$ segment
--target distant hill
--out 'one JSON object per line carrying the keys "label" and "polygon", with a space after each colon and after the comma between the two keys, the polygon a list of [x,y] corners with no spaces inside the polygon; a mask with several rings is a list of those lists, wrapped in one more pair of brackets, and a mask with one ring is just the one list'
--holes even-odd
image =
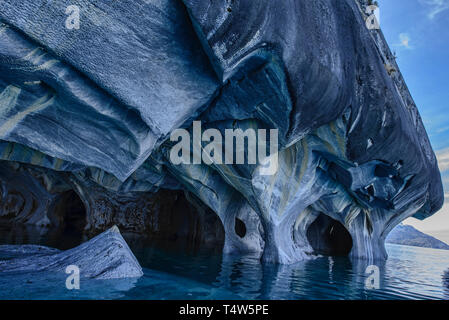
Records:
{"label": "distant hill", "polygon": [[441,249],[449,250],[449,245],[431,236],[421,232],[411,226],[407,225],[400,224],[390,232],[386,239],[386,243],[400,244],[403,245],[422,247],[428,248]]}

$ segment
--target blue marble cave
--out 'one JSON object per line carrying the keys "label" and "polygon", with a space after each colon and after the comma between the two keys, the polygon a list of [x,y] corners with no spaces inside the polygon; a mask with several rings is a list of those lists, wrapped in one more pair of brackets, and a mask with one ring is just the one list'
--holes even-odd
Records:
{"label": "blue marble cave", "polygon": [[[90,265],[89,276],[104,278],[137,277],[142,274],[139,264],[118,232],[151,237],[160,241],[182,241],[219,249],[226,254],[251,254],[265,262],[288,265],[320,255],[342,255],[370,261],[387,259],[384,241],[391,230],[409,216],[424,220],[442,208],[444,197],[438,164],[417,108],[381,31],[365,27],[367,0],[288,0],[280,1],[258,0],[145,0],[123,1],[82,0],[1,0],[0,13],[0,222],[9,226],[25,225],[60,233],[61,238],[80,237],[69,251],[34,247],[3,247],[16,258],[0,262],[0,269],[24,271],[50,260]],[[258,164],[174,164],[170,161],[171,133],[178,128],[191,130],[193,121],[201,121],[204,128],[231,129],[279,129],[278,171],[272,175],[262,175]],[[76,5],[80,10],[79,28],[66,28],[66,7]],[[98,256],[103,251],[111,252],[110,256]],[[57,263],[47,270],[60,270]]]}

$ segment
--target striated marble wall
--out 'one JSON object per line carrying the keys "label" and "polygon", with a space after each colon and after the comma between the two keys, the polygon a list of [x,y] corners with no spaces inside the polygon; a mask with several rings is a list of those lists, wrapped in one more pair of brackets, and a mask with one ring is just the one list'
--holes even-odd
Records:
{"label": "striated marble wall", "polygon": [[[97,0],[4,0],[0,9],[0,141],[1,218],[9,223],[25,223],[46,226],[61,226],[68,211],[73,217],[75,209],[60,205],[75,193],[80,199],[86,213],[84,226],[86,233],[102,231],[113,224],[137,233],[187,237],[205,243],[224,243],[223,250],[228,253],[255,253],[266,261],[287,264],[308,258],[315,253],[344,254],[370,260],[386,258],[384,240],[392,228],[408,217],[427,218],[440,209],[443,202],[442,184],[436,160],[417,109],[380,30],[366,29],[365,1],[346,0],[224,1],[188,0],[146,0],[105,2]],[[173,144],[168,137],[178,126],[192,131],[193,120],[224,133],[226,129],[279,129],[279,170],[271,176],[261,175],[261,165],[209,164],[172,164],[169,155]],[[79,30],[65,28],[66,7],[77,4],[81,13]]]}

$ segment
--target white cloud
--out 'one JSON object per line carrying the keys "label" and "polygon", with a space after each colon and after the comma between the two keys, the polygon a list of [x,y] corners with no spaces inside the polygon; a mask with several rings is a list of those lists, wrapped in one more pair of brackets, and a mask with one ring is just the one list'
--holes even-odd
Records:
{"label": "white cloud", "polygon": [[436,152],[436,154],[440,170],[443,171],[449,170],[449,148],[448,148]]}
{"label": "white cloud", "polygon": [[407,48],[411,48],[410,45],[410,37],[409,35],[405,33],[401,33],[399,36],[400,42],[402,46]]}
{"label": "white cloud", "polygon": [[449,0],[420,0],[420,1],[423,5],[427,6],[427,11],[428,9],[427,15],[429,19],[433,19],[439,14],[448,9],[449,9]]}
{"label": "white cloud", "polygon": [[399,43],[394,44],[395,47],[401,47],[407,49],[413,49],[413,48],[410,43],[411,42],[411,38],[409,34],[407,33],[400,33],[399,36]]}

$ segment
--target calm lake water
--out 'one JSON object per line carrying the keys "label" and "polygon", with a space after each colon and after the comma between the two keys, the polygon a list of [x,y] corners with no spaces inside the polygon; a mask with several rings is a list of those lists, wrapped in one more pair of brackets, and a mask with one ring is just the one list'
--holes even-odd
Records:
{"label": "calm lake water", "polygon": [[173,249],[158,249],[150,247],[142,247],[134,250],[144,269],[145,275],[138,279],[114,280],[93,280],[81,279],[81,290],[68,291],[65,287],[65,274],[41,274],[9,275],[0,273],[0,299],[238,299],[449,299],[449,251],[394,245],[387,245],[389,260],[381,266],[380,289],[365,289],[365,271],[367,263],[363,261],[351,261],[347,258],[337,257],[322,257],[288,266],[261,264],[257,258],[246,256],[222,256],[218,253],[192,252],[187,253]]}

